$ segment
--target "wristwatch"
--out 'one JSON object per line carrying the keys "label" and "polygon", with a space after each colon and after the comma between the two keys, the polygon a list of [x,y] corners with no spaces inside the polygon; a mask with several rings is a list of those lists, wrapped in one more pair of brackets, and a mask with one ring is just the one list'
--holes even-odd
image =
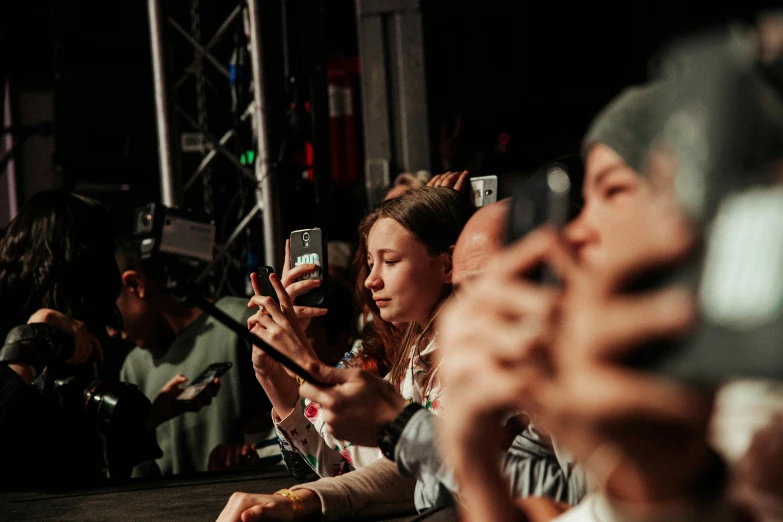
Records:
{"label": "wristwatch", "polygon": [[424,407],[416,403],[410,403],[401,411],[393,421],[384,427],[379,436],[378,441],[378,446],[381,450],[384,456],[391,461],[395,461],[395,449],[401,435],[408,422],[417,411],[424,409]]}

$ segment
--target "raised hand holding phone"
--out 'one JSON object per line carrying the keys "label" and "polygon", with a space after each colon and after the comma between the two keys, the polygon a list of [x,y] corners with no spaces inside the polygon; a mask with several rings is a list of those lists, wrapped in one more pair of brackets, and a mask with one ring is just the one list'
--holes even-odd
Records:
{"label": "raised hand holding phone", "polygon": [[[273,414],[280,418],[287,416],[299,400],[298,383],[304,381],[320,383],[311,373],[315,365],[320,364],[296,317],[292,301],[276,274],[270,272],[269,279],[277,299],[261,295],[262,290],[259,284],[259,275],[252,272],[251,277],[255,293],[248,304],[249,307],[258,307],[258,312],[248,320],[247,329],[259,339],[252,344],[252,362],[257,379],[272,403],[273,407]],[[308,369],[302,368],[303,363]]]}
{"label": "raised hand holding phone", "polygon": [[311,228],[291,232],[287,247],[288,258],[286,264],[292,272],[306,264],[311,270],[301,269],[294,279],[289,273],[290,285],[295,281],[302,283],[306,283],[310,281],[319,281],[318,285],[312,282],[309,286],[302,285],[301,289],[296,296],[292,296],[294,303],[299,306],[325,308],[328,302],[328,253],[326,235],[320,228]]}
{"label": "raised hand holding phone", "polygon": [[[320,363],[296,315],[295,308],[289,295],[276,274],[272,273],[268,278],[277,297],[277,301],[270,296],[255,295],[251,299],[248,306],[256,306],[260,310],[248,320],[248,328],[266,343],[287,356],[300,365],[306,365],[310,363]],[[256,277],[254,288],[258,292],[262,291]],[[256,354],[254,349],[254,364],[256,355],[261,358],[261,354]]]}
{"label": "raised hand holding phone", "polygon": [[318,269],[318,265],[311,263],[302,263],[292,267],[291,256],[291,240],[287,239],[285,249],[285,258],[281,281],[291,299],[295,303],[294,311],[298,319],[303,330],[309,326],[310,320],[314,317],[325,315],[328,312],[326,308],[301,305],[296,305],[296,301],[301,295],[319,288],[323,287],[325,283],[322,279],[314,278],[303,279],[308,273],[312,273]]}

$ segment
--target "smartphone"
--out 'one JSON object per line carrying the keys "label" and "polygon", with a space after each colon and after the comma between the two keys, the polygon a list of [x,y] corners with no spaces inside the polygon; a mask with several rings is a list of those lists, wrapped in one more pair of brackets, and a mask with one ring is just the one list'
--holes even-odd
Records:
{"label": "smartphone", "polygon": [[474,206],[477,208],[493,203],[497,201],[497,193],[498,177],[495,175],[490,175],[488,176],[484,176],[472,178],[470,180],[472,186],[472,190]]}
{"label": "smartphone", "polygon": [[177,395],[176,400],[185,401],[191,401],[197,398],[214,379],[219,377],[226,373],[233,365],[231,362],[212,363],[203,371],[188,385]]}
{"label": "smartphone", "polygon": [[274,273],[273,267],[269,266],[262,266],[255,269],[258,276],[259,285],[261,290],[261,295],[272,297],[279,306],[280,304],[279,299],[276,292],[269,279],[270,274]]}
{"label": "smartphone", "polygon": [[[515,242],[534,230],[544,225],[548,225],[561,229],[578,214],[581,208],[581,187],[583,175],[583,166],[581,157],[575,155],[563,157],[546,164],[530,177],[520,182],[513,190],[507,221],[506,244]],[[540,267],[528,276],[533,280],[556,285],[556,277],[545,267]]]}
{"label": "smartphone", "polygon": [[303,264],[316,264],[316,269],[300,278],[300,280],[311,279],[317,279],[321,281],[321,286],[299,295],[295,300],[294,305],[324,308],[328,305],[328,255],[326,235],[319,227],[292,231],[290,237],[290,269]]}

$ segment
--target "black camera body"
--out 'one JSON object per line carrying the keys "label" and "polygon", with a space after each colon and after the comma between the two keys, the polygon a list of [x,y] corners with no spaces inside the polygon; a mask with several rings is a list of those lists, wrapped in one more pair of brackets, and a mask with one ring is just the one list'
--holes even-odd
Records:
{"label": "black camera body", "polygon": [[33,384],[43,394],[54,398],[68,418],[91,429],[103,437],[109,469],[112,476],[123,476],[128,474],[132,466],[144,458],[146,448],[138,442],[143,439],[151,408],[150,400],[133,384],[97,379],[92,365],[71,366],[64,363],[74,354],[73,338],[56,328],[41,323],[20,325],[10,331],[0,352],[0,361],[30,364],[39,372]]}
{"label": "black camera body", "polygon": [[137,208],[132,235],[139,243],[141,261],[153,261],[161,268],[165,290],[176,291],[195,281],[199,270],[212,262],[215,243],[215,224],[209,215],[187,209],[171,208],[158,203],[151,203]]}
{"label": "black camera body", "polygon": [[137,431],[140,427],[144,427],[150,414],[151,404],[149,400],[135,385],[123,382],[114,382],[97,379],[86,379],[80,376],[70,376],[54,380],[52,390],[62,408],[74,418],[82,417],[87,423],[105,436],[117,435],[129,431]]}

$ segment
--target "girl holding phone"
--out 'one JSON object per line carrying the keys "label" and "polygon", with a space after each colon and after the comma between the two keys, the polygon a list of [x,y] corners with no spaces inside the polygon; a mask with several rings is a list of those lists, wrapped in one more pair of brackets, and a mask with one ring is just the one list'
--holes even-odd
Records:
{"label": "girl holding phone", "polygon": [[[441,389],[433,356],[437,345],[437,333],[433,324],[439,308],[451,293],[451,253],[462,228],[473,210],[460,193],[444,187],[424,187],[411,190],[399,197],[386,201],[364,219],[369,228],[367,239],[367,264],[369,271],[365,284],[382,319],[393,324],[408,323],[401,348],[396,351],[387,380],[392,383],[400,403],[416,402],[437,413]],[[361,467],[383,457],[378,447],[358,446],[334,439],[327,431],[317,403],[300,400],[297,381],[258,347],[253,348],[253,358],[257,379],[272,400],[274,420],[280,436],[300,453],[320,476],[338,475],[351,468]],[[280,300],[279,309],[270,297],[255,296],[250,301],[260,309],[248,322],[249,328],[266,342],[316,373],[321,364],[314,355],[297,320],[292,301],[277,277],[273,274],[270,278]],[[368,414],[383,414],[373,410],[374,396],[367,394]],[[377,399],[378,407],[386,403]]]}

